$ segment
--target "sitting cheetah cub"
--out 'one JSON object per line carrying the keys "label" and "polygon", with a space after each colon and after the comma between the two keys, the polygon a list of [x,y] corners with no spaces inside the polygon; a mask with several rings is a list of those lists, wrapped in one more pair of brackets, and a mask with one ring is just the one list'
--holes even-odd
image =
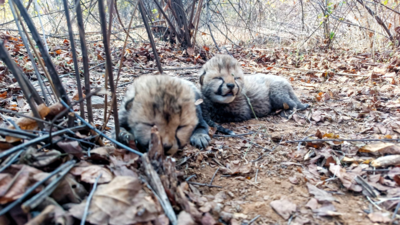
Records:
{"label": "sitting cheetah cub", "polygon": [[202,68],[200,72],[200,80],[201,90],[204,100],[202,107],[203,116],[209,126],[217,128],[217,131],[228,134],[233,134],[235,133],[214,123],[233,122],[241,122],[255,117],[266,117],[272,110],[283,109],[291,110],[295,108],[299,110],[304,110],[310,105],[301,103],[295,94],[289,82],[284,78],[278,76],[261,74],[249,75],[244,76],[243,72],[236,59],[228,55],[216,55],[207,62]]}

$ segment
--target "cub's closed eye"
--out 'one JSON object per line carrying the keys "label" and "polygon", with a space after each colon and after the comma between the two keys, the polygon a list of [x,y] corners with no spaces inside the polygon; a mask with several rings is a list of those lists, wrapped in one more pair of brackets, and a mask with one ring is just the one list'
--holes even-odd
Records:
{"label": "cub's closed eye", "polygon": [[179,129],[187,127],[187,125],[183,125],[185,126],[178,126],[177,130],[179,130]]}
{"label": "cub's closed eye", "polygon": [[242,78],[241,77],[236,77],[233,79],[237,80]]}
{"label": "cub's closed eye", "polygon": [[153,127],[154,125],[155,124],[147,123],[141,123],[146,126]]}
{"label": "cub's closed eye", "polygon": [[216,77],[212,79],[218,79],[223,80],[223,78],[221,77]]}

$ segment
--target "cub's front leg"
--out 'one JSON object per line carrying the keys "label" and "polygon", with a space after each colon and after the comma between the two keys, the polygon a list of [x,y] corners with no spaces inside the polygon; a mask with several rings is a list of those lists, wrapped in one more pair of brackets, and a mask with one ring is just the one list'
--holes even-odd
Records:
{"label": "cub's front leg", "polygon": [[208,133],[209,126],[207,124],[202,115],[201,107],[198,104],[196,107],[196,113],[199,121],[197,125],[190,138],[190,141],[191,145],[196,147],[200,149],[204,149],[208,146],[211,139]]}
{"label": "cub's front leg", "polygon": [[203,103],[201,107],[201,108],[205,122],[211,127],[217,128],[217,131],[222,133],[225,134],[230,135],[234,135],[236,134],[232,131],[223,127],[220,125],[214,122],[211,118],[209,105],[204,103]]}

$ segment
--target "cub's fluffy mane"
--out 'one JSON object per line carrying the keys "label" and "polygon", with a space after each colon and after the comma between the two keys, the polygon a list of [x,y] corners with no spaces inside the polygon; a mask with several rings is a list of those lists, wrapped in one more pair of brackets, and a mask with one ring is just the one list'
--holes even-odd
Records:
{"label": "cub's fluffy mane", "polygon": [[229,74],[233,71],[242,71],[241,67],[238,65],[238,61],[229,55],[226,55],[218,54],[205,63],[200,71],[200,75],[204,75],[209,71],[218,71],[218,73],[221,73],[223,69],[224,70]]}

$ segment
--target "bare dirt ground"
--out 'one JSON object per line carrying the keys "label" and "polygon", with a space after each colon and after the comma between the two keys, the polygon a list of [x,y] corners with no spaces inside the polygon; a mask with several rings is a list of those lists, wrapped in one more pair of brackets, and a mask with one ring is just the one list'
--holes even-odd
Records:
{"label": "bare dirt ground", "polygon": [[[200,212],[212,214],[215,221],[204,224],[364,224],[389,223],[392,218],[395,225],[400,220],[392,214],[400,200],[400,178],[399,161],[400,147],[393,142],[377,142],[353,141],[363,139],[398,139],[400,132],[400,95],[399,81],[400,59],[397,51],[372,55],[368,53],[358,53],[348,49],[325,50],[321,49],[305,52],[289,49],[228,48],[229,52],[240,61],[247,75],[254,72],[274,74],[285,77],[290,81],[301,101],[312,105],[308,110],[295,112],[288,119],[275,115],[239,123],[221,124],[234,131],[239,136],[225,137],[215,133],[209,148],[201,150],[188,146],[175,156],[178,170],[183,173],[189,184],[191,191],[199,198],[189,198],[196,206]],[[158,49],[166,75],[181,77],[197,83],[197,69],[216,52],[206,47],[196,51],[195,56],[190,56],[185,52],[164,46]],[[117,90],[120,101],[126,87],[135,77],[145,74],[158,74],[148,44],[128,48],[125,55],[122,71]],[[76,93],[76,83],[71,74],[73,66],[68,41],[50,45],[55,64],[71,97]],[[17,101],[15,97],[20,90],[11,84],[12,78],[4,68],[0,72],[1,81],[2,107],[20,112],[27,111],[27,102]],[[91,87],[104,86],[104,54],[100,42],[90,43],[91,55]],[[96,125],[101,126],[104,121],[104,96],[95,96],[93,103]],[[17,56],[26,54],[14,42],[19,42],[10,38],[7,47]],[[32,69],[23,57],[15,57],[16,62],[24,68],[24,72],[32,74]],[[305,139],[348,139],[334,141],[298,143],[287,142]],[[113,46],[113,58],[120,59],[120,48]],[[111,134],[113,123],[112,116],[106,131]],[[381,157],[386,155],[395,156],[391,161]],[[31,74],[31,79],[35,82],[35,76]],[[118,64],[115,60],[115,70]]]}

